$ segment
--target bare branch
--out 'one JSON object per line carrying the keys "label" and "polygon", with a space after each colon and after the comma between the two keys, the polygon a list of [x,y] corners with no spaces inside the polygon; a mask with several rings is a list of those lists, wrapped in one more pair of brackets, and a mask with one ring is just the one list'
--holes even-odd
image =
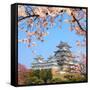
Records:
{"label": "bare branch", "polygon": [[25,17],[24,17],[18,20],[19,23],[22,19],[23,20],[27,18],[34,17],[39,17],[39,15],[30,15]]}
{"label": "bare branch", "polygon": [[72,12],[71,14],[73,18],[77,23],[81,30],[86,32],[82,27],[79,22],[79,20],[77,20],[75,16],[74,16]]}

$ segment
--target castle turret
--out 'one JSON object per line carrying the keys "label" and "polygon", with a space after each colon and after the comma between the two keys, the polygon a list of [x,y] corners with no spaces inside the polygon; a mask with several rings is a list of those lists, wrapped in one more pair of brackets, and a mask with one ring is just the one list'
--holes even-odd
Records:
{"label": "castle turret", "polygon": [[71,47],[65,42],[59,42],[61,43],[57,46],[58,50],[56,51],[55,52],[55,57],[59,66],[60,66],[60,71],[64,72],[68,72],[70,68],[70,65],[73,59],[72,56],[72,52],[70,50]]}

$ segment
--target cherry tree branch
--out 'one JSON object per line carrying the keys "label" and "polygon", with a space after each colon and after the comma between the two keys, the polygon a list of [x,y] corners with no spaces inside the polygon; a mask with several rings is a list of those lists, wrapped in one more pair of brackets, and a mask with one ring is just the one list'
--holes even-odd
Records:
{"label": "cherry tree branch", "polygon": [[79,27],[82,31],[86,32],[82,27],[79,22],[73,14],[72,12],[71,14],[73,18],[77,23]]}
{"label": "cherry tree branch", "polygon": [[30,15],[25,17],[24,17],[18,20],[19,23],[20,21],[31,17],[39,17],[39,15]]}

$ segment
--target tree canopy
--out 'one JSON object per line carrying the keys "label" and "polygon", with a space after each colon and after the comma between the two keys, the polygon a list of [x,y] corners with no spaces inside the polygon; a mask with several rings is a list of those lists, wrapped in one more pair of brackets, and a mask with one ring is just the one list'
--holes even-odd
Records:
{"label": "tree canopy", "polygon": [[[62,25],[63,18],[64,14],[68,14],[70,16],[69,20],[68,18],[65,20],[64,21],[65,23],[69,23],[70,25],[70,29],[69,29],[70,31],[74,30],[77,32],[75,33],[82,36],[86,36],[86,9],[80,8],[73,8],[57,7],[42,6],[38,6],[24,5],[19,5],[18,8],[18,20],[19,30],[25,32],[27,37],[28,38],[21,39],[23,40],[17,40],[20,42],[24,42],[28,44],[28,48],[29,47],[37,46],[36,42],[34,42],[35,39],[40,41],[43,42],[44,42],[44,37],[48,35],[48,30],[52,29],[55,24],[57,23],[55,21],[56,19],[58,24],[59,22],[58,26],[58,29],[61,29]],[[20,25],[21,22],[24,22],[26,24],[28,29],[25,28],[21,26]]]}

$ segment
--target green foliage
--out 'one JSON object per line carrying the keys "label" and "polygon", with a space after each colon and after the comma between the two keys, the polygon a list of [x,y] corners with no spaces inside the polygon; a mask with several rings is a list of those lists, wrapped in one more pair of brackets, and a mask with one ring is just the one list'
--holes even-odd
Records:
{"label": "green foliage", "polygon": [[50,80],[52,79],[52,76],[51,69],[42,69],[40,72],[40,79],[44,80],[45,83],[49,82],[47,81]]}
{"label": "green foliage", "polygon": [[33,75],[37,77],[38,78],[40,78],[40,74],[39,76],[40,70],[33,70]]}
{"label": "green foliage", "polygon": [[26,78],[25,76],[26,80],[26,84],[38,84],[49,83],[52,78],[52,76],[51,69],[43,69],[41,70],[33,70],[32,72],[26,73]]}
{"label": "green foliage", "polygon": [[46,70],[42,69],[39,74],[40,74],[40,79],[44,80],[45,83],[47,80],[47,74]]}
{"label": "green foliage", "polygon": [[86,76],[85,76],[81,74],[75,73],[73,74],[68,74],[64,75],[64,79],[65,77],[67,81],[70,82],[75,82],[82,81],[86,81]]}
{"label": "green foliage", "polygon": [[62,80],[59,78],[55,78],[51,80],[51,83],[60,83]]}
{"label": "green foliage", "polygon": [[51,69],[44,69],[40,70],[33,70],[29,72],[25,73],[24,78],[24,84],[27,85],[25,84],[30,85],[31,83],[31,85],[35,84],[33,85],[38,84],[42,84],[49,83],[47,84],[52,83],[58,83],[69,82],[73,82],[86,81],[86,75],[84,75],[77,73],[69,73],[59,74],[53,77],[52,76]]}
{"label": "green foliage", "polygon": [[29,83],[34,84],[41,84],[45,82],[41,79],[38,79],[38,78],[34,76],[35,77],[30,78],[30,80],[31,82]]}
{"label": "green foliage", "polygon": [[52,74],[51,69],[47,69],[47,79],[50,80],[52,79]]}
{"label": "green foliage", "polygon": [[44,84],[44,81],[41,79],[37,79],[36,83],[34,84]]}

